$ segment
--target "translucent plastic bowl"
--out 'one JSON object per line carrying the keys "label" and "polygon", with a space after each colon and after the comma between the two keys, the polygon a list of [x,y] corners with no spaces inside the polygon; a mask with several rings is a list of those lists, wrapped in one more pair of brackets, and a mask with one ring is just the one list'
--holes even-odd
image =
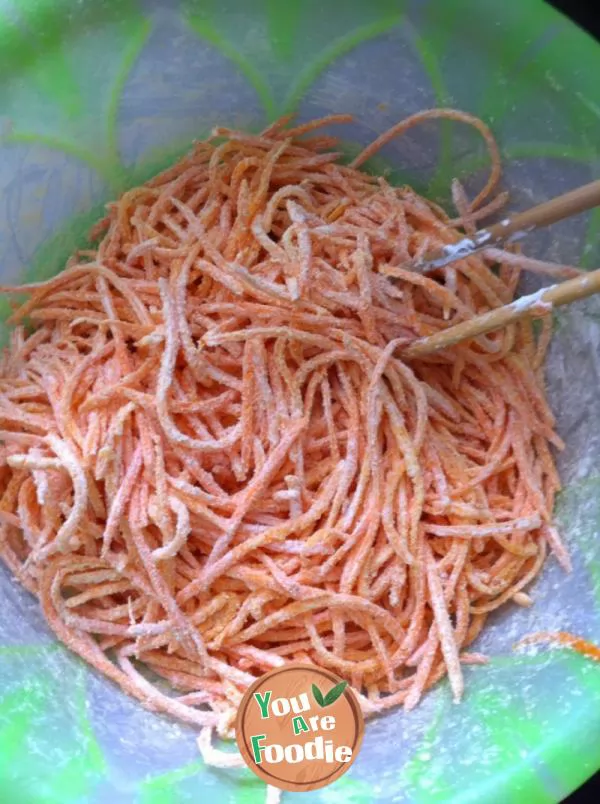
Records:
{"label": "translucent plastic bowl", "polygon": [[[397,119],[424,107],[452,104],[484,117],[496,131],[506,160],[505,180],[517,208],[589,180],[600,172],[600,48],[542,2],[491,0],[180,0],[0,0],[0,280],[35,279],[57,271],[111,196],[152,174],[218,123],[256,130],[281,113],[296,112],[301,120],[336,111],[355,112],[358,122],[339,131],[351,148],[368,141]],[[361,754],[349,774],[329,788],[304,795],[303,802],[345,802],[522,801],[528,804],[558,801],[600,767],[600,666],[563,650],[521,655],[511,649],[517,637],[542,629],[564,629],[600,642],[600,307],[593,301],[559,312],[548,368],[549,391],[567,447],[559,462],[565,485],[556,513],[574,558],[574,573],[567,578],[551,558],[532,592],[536,605],[529,610],[507,607],[491,623],[477,646],[492,657],[491,665],[466,670],[467,694],[461,706],[452,705],[445,683],[428,695],[416,713],[392,712],[369,724]],[[247,771],[216,771],[202,765],[192,730],[149,713],[54,642],[35,602],[4,572],[0,573],[0,801],[12,804],[180,804],[204,801],[250,803],[263,801],[264,787]],[[454,174],[476,185],[485,167],[477,136],[457,125],[430,125],[388,146],[380,157],[398,179],[443,200]],[[600,266],[598,210],[529,239],[531,254]]]}

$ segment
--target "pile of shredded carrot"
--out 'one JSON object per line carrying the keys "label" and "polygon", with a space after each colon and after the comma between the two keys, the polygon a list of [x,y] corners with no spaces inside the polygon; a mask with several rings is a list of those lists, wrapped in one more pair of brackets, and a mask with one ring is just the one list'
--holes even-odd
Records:
{"label": "pile of shredded carrot", "polygon": [[[415,362],[401,359],[403,345],[512,300],[522,268],[561,275],[569,270],[494,248],[426,275],[411,269],[424,253],[461,239],[506,202],[506,193],[496,194],[500,173],[498,149],[486,125],[467,114],[441,109],[416,114],[382,135],[348,166],[341,163],[335,139],[313,130],[350,119],[342,115],[290,128],[281,120],[257,136],[221,128],[172,168],[121,196],[92,234],[98,247],[77,253],[58,276],[43,283],[15,288],[14,328],[0,365],[0,555],[19,580],[40,599],[46,618],[60,640],[146,706],[228,735],[242,694],[258,675],[292,660],[327,666],[352,684],[367,715],[395,706],[415,707],[425,690],[447,674],[456,701],[463,693],[462,665],[486,660],[469,649],[491,612],[509,600],[526,607],[533,601],[524,590],[540,571],[549,550],[567,570],[570,561],[550,518],[559,483],[550,446],[561,447],[544,393],[542,360],[551,334],[548,316],[536,338],[529,319]],[[453,182],[454,218],[414,192],[357,169],[381,146],[419,122],[442,117],[476,127],[489,147],[492,169],[484,189],[471,201],[459,181]],[[142,665],[169,683],[173,693],[148,680]]]}

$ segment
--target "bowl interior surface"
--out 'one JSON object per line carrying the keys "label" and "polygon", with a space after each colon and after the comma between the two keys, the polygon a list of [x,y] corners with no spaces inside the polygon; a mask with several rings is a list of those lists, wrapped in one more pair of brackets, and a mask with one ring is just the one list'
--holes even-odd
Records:
{"label": "bowl interior surface", "polygon": [[[542,2],[505,3],[500,0],[287,0],[0,0],[0,282],[38,280],[59,270],[111,198],[165,166],[218,124],[257,131],[276,117],[294,112],[299,122],[334,112],[352,112],[357,121],[337,128],[349,153],[413,111],[436,106],[454,106],[479,115],[491,125],[501,145],[512,206],[521,209],[600,175],[600,47]],[[506,607],[492,619],[475,648],[492,657],[489,666],[466,669],[466,697],[460,706],[453,705],[446,683],[439,685],[414,712],[393,711],[368,724],[361,754],[349,773],[331,787],[305,795],[306,802],[499,801],[555,802],[600,768],[600,673],[594,663],[566,651],[512,652],[519,637],[538,630],[567,630],[600,642],[600,327],[600,305],[594,299],[555,313],[555,333],[547,368],[549,394],[566,447],[558,461],[564,484],[555,514],[573,555],[574,572],[566,577],[551,557],[533,590],[534,608]],[[56,643],[45,624],[37,603],[0,569],[0,787],[9,801],[37,803],[183,804],[201,799],[249,804],[263,800],[264,786],[248,771],[215,771],[202,765],[192,730],[146,711]],[[488,165],[478,133],[459,124],[431,124],[416,129],[387,146],[371,167],[447,203],[451,178],[458,175],[468,189],[481,186]],[[528,238],[528,254],[590,267],[600,265],[599,210]],[[1,318],[10,309],[2,298]]]}

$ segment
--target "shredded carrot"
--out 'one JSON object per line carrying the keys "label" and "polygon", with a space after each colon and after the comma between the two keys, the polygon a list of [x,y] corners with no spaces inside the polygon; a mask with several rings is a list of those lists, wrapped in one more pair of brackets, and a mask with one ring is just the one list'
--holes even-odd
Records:
{"label": "shredded carrot", "polygon": [[[381,136],[348,167],[338,161],[333,137],[306,135],[323,125],[349,120],[342,115],[289,129],[283,120],[256,136],[221,128],[173,167],[113,202],[93,233],[98,247],[74,255],[63,272],[47,282],[3,290],[29,297],[12,313],[13,336],[0,361],[0,556],[25,586],[39,596],[46,618],[59,639],[147,706],[205,729],[203,748],[209,752],[211,732],[230,733],[240,695],[261,673],[292,659],[326,665],[353,683],[366,715],[403,703],[409,709],[445,674],[458,701],[463,691],[462,664],[485,662],[485,657],[468,651],[490,612],[509,600],[530,606],[524,587],[537,576],[550,550],[567,570],[570,558],[549,518],[559,484],[549,444],[560,446],[539,374],[549,334],[537,343],[528,320],[416,362],[401,360],[402,345],[510,301],[521,270],[572,272],[497,249],[452,264],[431,278],[409,270],[422,253],[457,240],[507,200],[505,192],[493,197],[500,175],[498,148],[484,123],[455,110],[433,110],[413,116]],[[488,181],[472,202],[458,181],[453,186],[456,219],[406,187],[397,188],[357,168],[382,145],[419,122],[440,117],[476,126],[489,148],[492,168]],[[133,658],[173,685],[178,697],[170,697],[140,674]]]}
{"label": "shredded carrot", "polygon": [[600,648],[588,641],[582,638],[566,632],[558,631],[560,632],[538,632],[528,635],[519,641],[514,648],[518,648],[542,642],[549,642],[561,646],[568,647],[586,657],[600,662]]}

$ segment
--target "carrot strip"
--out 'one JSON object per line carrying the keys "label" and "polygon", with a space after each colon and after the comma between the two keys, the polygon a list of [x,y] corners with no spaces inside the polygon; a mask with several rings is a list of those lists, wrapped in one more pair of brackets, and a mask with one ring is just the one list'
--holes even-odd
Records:
{"label": "carrot strip", "polygon": [[600,662],[600,648],[592,643],[582,638],[566,632],[558,631],[560,632],[538,632],[528,635],[515,644],[515,649],[541,642],[549,642],[561,646],[568,647],[586,657]]}

